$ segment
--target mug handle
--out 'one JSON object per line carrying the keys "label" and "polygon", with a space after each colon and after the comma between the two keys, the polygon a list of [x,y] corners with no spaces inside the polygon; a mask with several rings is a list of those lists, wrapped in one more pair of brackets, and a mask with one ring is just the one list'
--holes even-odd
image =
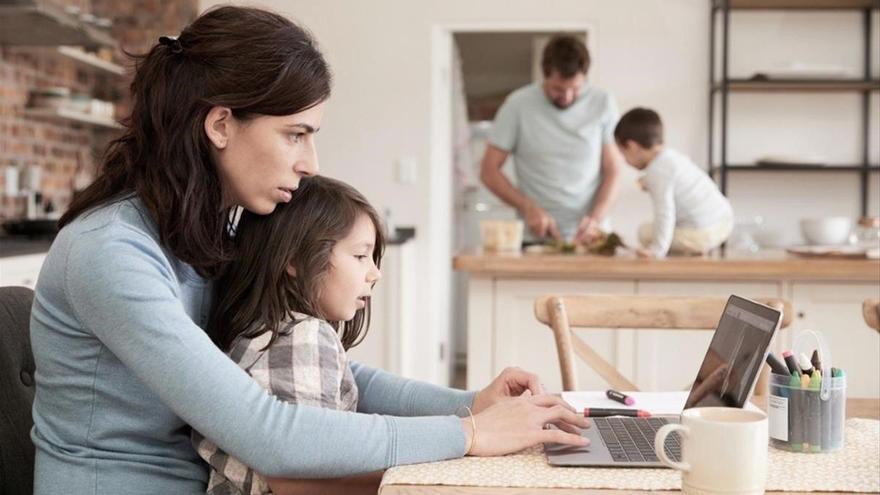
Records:
{"label": "mug handle", "polygon": [[671,432],[678,431],[685,438],[688,436],[689,430],[687,426],[676,423],[671,423],[663,426],[657,431],[654,444],[655,452],[660,461],[667,466],[681,471],[688,472],[691,468],[690,464],[686,462],[676,462],[671,460],[667,455],[664,448],[666,439]]}

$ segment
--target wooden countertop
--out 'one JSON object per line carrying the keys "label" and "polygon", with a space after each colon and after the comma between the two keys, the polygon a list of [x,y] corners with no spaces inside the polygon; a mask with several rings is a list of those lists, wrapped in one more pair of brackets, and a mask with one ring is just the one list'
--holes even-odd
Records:
{"label": "wooden countertop", "polygon": [[880,282],[880,260],[857,259],[807,258],[789,254],[783,251],[763,251],[754,254],[750,253],[685,257],[670,257],[660,260],[640,259],[629,253],[610,257],[581,254],[491,253],[474,249],[461,252],[453,258],[454,270],[487,277],[577,279],[708,280],[760,280],[775,281],[786,280],[854,282]]}

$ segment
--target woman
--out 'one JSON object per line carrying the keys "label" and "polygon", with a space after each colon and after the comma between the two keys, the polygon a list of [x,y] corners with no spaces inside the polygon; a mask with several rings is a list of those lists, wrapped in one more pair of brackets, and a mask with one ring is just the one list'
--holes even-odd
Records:
{"label": "woman", "polygon": [[[536,376],[510,369],[477,394],[414,382],[361,366],[353,369],[361,396],[356,413],[284,404],[271,397],[213,344],[203,330],[214,293],[211,280],[234,256],[229,247],[230,214],[237,204],[256,214],[270,214],[278,203],[289,201],[301,178],[318,172],[314,141],[331,87],[328,67],[308,34],[281,16],[252,8],[224,7],[205,12],[176,38],[164,38],[139,62],[132,86],[133,106],[124,135],[110,145],[97,181],[76,198],[59,224],[63,227],[50,250],[37,285],[30,332],[37,369],[33,440],[36,446],[35,493],[202,493],[208,472],[189,442],[190,425],[225,451],[269,478],[331,478],[380,470],[393,465],[475,455],[504,454],[547,440],[583,445],[579,435],[542,427],[555,422],[569,432],[585,422],[557,398],[542,395]],[[459,418],[453,413],[469,405],[474,416]]]}

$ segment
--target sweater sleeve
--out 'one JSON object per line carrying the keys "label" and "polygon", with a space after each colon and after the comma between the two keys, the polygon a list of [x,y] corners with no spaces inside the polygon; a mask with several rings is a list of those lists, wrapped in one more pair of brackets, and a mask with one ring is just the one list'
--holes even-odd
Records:
{"label": "sweater sleeve", "polygon": [[407,379],[358,363],[352,362],[351,367],[358,386],[359,399],[358,410],[365,413],[386,414],[398,416],[422,416],[455,414],[463,406],[472,406],[476,393],[442,387],[414,380]]}
{"label": "sweater sleeve", "polygon": [[653,240],[649,248],[654,255],[659,258],[665,257],[671,245],[675,227],[676,218],[673,179],[670,175],[664,175],[665,169],[646,174],[645,178],[647,187],[652,199],[654,212],[653,231]]}
{"label": "sweater sleeve", "polygon": [[453,416],[406,418],[355,413],[284,403],[271,396],[214,345],[203,330],[186,314],[174,272],[164,252],[150,237],[127,227],[106,228],[78,234],[71,247],[65,269],[64,289],[78,321],[124,363],[133,373],[184,421],[216,443],[222,449],[266,476],[314,478],[335,477],[374,471],[401,464],[427,462],[463,456],[465,440],[460,420]]}

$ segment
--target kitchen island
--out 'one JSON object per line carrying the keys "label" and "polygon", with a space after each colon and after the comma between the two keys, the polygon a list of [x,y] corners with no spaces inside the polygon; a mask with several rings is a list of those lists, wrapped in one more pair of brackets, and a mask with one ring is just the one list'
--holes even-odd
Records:
{"label": "kitchen island", "polygon": [[[880,397],[880,336],[863,322],[860,309],[863,299],[880,297],[880,260],[803,258],[780,251],[717,254],[704,257],[672,257],[661,260],[638,259],[629,253],[610,257],[574,254],[489,253],[476,250],[460,252],[453,260],[454,269],[468,273],[468,326],[467,381],[469,389],[482,386],[505,367],[515,365],[537,372],[549,390],[561,390],[561,381],[552,332],[533,318],[533,302],[539,296],[551,293],[590,293],[632,295],[711,296],[782,297],[791,302],[795,314],[791,328],[781,331],[772,348],[779,352],[792,346],[804,329],[820,330],[827,341],[833,363],[847,370],[849,397]],[[644,390],[667,390],[685,388],[693,381],[712,332],[592,329],[578,331],[582,338]],[[602,389],[607,385],[591,370],[579,363],[578,371],[581,388]],[[797,342],[804,352],[812,351],[816,343],[805,338]]]}

